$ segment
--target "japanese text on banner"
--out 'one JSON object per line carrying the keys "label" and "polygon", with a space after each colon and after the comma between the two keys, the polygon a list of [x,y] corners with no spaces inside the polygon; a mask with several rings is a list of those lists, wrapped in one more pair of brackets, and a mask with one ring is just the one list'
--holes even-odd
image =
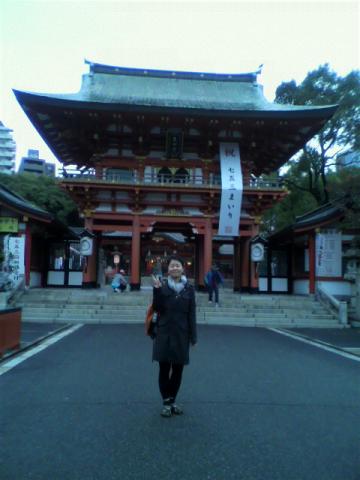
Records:
{"label": "japanese text on banner", "polygon": [[219,219],[219,226],[218,235],[225,236],[238,236],[239,232],[239,228],[241,209],[243,186],[240,158],[239,145],[236,143],[220,143],[220,151],[221,173],[222,184],[221,201]]}

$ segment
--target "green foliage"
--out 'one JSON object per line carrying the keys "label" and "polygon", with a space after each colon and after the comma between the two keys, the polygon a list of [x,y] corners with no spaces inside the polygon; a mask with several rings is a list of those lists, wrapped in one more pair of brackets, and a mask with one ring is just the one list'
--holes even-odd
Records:
{"label": "green foliage", "polygon": [[[343,149],[358,149],[360,144],[360,71],[353,71],[344,77],[339,77],[326,63],[308,74],[302,83],[297,86],[294,80],[282,83],[277,89],[275,101],[279,103],[288,103],[298,105],[312,105],[316,106],[329,105],[339,105],[334,115],[325,125],[322,129],[304,148],[301,155],[289,162],[290,174],[294,177],[293,173],[297,171],[299,179],[289,178],[288,172],[284,177],[284,181],[292,191],[295,187],[304,192],[304,188],[313,195],[319,205],[329,202],[330,197],[327,182],[327,174],[333,165],[335,156]],[[308,176],[307,183],[303,182],[303,175]]]}
{"label": "green foliage", "polygon": [[346,168],[338,172],[333,172],[328,175],[328,181],[329,191],[331,199],[342,198],[340,197],[349,196],[349,205],[346,211],[346,217],[343,223],[344,227],[349,228],[360,228],[360,169],[355,167],[351,168]]}
{"label": "green foliage", "polygon": [[333,199],[349,194],[352,200],[352,207],[348,209],[346,215],[345,226],[360,226],[360,170],[355,168],[337,172],[333,169],[336,155],[343,150],[359,149],[360,145],[360,72],[355,70],[344,77],[340,77],[325,64],[310,72],[301,84],[297,85],[294,80],[282,83],[276,91],[276,102],[286,104],[319,106],[326,105],[338,105],[336,112],[323,128],[303,149],[299,154],[291,159],[285,167],[285,172],[282,177],[284,184],[289,189],[289,194],[282,202],[264,214],[262,228],[264,232],[272,232],[283,228],[295,222],[297,216],[304,214]]}
{"label": "green foliage", "polygon": [[263,215],[261,229],[262,233],[269,234],[282,229],[294,223],[297,217],[317,208],[317,203],[313,196],[308,192],[302,192],[298,190],[294,190],[293,192],[289,192],[289,195],[279,203],[269,210]]}
{"label": "green foliage", "polygon": [[42,176],[38,176],[28,173],[22,174],[16,174],[12,175],[0,174],[0,183],[11,190],[24,198],[33,204],[53,214],[55,218],[64,223],[70,225],[81,225],[81,221],[79,218],[76,205],[66,192],[60,188],[58,179]]}

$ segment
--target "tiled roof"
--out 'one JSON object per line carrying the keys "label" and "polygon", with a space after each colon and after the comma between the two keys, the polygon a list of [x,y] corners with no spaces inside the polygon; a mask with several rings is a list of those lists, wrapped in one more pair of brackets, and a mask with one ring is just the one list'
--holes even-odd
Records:
{"label": "tiled roof", "polygon": [[53,219],[52,215],[48,212],[34,205],[17,194],[13,192],[3,185],[0,185],[0,204],[3,204],[11,208],[12,207],[22,213],[31,215],[42,218],[46,221],[50,221]]}
{"label": "tiled roof", "polygon": [[257,83],[257,76],[259,72],[240,74],[226,74],[185,72],[158,70],[146,70],[107,66],[88,62],[90,66],[90,72],[83,76],[80,92],[73,94],[32,94],[28,92],[14,92],[17,96],[21,94],[33,95],[44,101],[49,100],[58,100],[87,103],[107,104],[111,105],[118,104],[131,106],[177,108],[193,110],[237,111],[291,112],[295,113],[316,112],[322,113],[330,109],[334,110],[335,106],[300,106],[277,104],[267,101],[263,94],[262,86]]}
{"label": "tiled roof", "polygon": [[298,232],[310,230],[340,219],[344,216],[346,208],[348,207],[351,202],[350,196],[344,196],[315,209],[301,216],[296,217],[296,222],[267,237],[270,242],[278,241],[280,239],[286,239],[290,241],[292,234]]}

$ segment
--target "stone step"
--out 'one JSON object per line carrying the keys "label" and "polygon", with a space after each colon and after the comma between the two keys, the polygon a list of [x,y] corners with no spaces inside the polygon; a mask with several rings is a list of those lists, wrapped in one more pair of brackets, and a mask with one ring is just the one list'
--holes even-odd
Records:
{"label": "stone step", "polygon": [[[231,317],[235,317],[240,318],[244,317],[253,318],[260,318],[264,317],[269,318],[285,318],[292,319],[311,318],[315,320],[318,319],[332,319],[336,320],[335,316],[326,312],[318,313],[315,314],[310,312],[303,311],[294,315],[293,312],[271,312],[267,311],[263,312],[250,311],[240,311],[237,309],[228,309],[227,311],[220,309],[197,309],[197,315],[199,316],[216,317],[214,318],[222,317],[226,318]],[[83,309],[67,307],[68,308],[55,309],[27,308],[23,309],[23,315],[28,315],[28,314],[45,316],[56,315],[63,315],[85,317],[103,316],[114,317],[130,315],[136,315],[142,317],[145,315],[146,309],[142,307],[115,309],[103,309],[99,308],[93,309]]]}
{"label": "stone step", "polygon": [[329,313],[327,309],[323,308],[315,309],[311,308],[307,309],[290,309],[274,307],[269,307],[260,309],[256,309],[246,305],[238,307],[234,306],[225,306],[221,305],[218,307],[211,305],[207,305],[201,306],[197,305],[197,309],[200,311],[219,312],[217,311],[225,312],[223,313],[234,311],[241,312],[245,312],[260,313],[272,313],[276,314],[287,313],[293,315],[297,315],[303,312],[307,314],[315,314]]}
{"label": "stone step", "polygon": [[[28,307],[39,307],[46,308],[66,306],[68,307],[89,308],[99,308],[100,306],[103,308],[122,308],[126,306],[133,307],[147,307],[151,302],[151,298],[141,301],[141,302],[135,299],[123,301],[117,301],[101,302],[97,301],[87,302],[73,302],[71,301],[65,302],[61,300],[51,301],[36,300],[35,299],[19,302],[17,306]],[[306,310],[315,311],[324,309],[320,304],[310,303],[307,305],[296,305],[292,304],[288,306],[284,305],[270,304],[255,305],[251,303],[243,302],[228,302],[228,303],[221,301],[220,306],[224,309],[230,308],[258,310],[258,311],[270,309],[278,311],[281,310],[292,310],[298,311],[301,307],[301,310]],[[208,302],[197,302],[197,306],[200,308],[213,308]]]}
{"label": "stone step", "polygon": [[[136,315],[141,316],[145,315],[146,308],[142,306],[122,306],[122,308],[105,308],[97,306],[93,308],[86,306],[82,307],[71,305],[59,308],[49,307],[45,308],[37,307],[31,307],[27,306],[23,308],[23,314],[42,315],[46,315],[50,316],[68,313],[68,314],[73,315],[77,314],[81,317],[85,316],[104,315],[108,316],[127,315]],[[217,308],[197,308],[198,315],[214,316],[217,317],[221,316],[258,317],[265,316],[269,318],[305,318],[310,317],[315,318],[334,318],[334,316],[325,310],[315,312],[303,310],[300,312],[295,312],[287,310],[278,310],[262,309],[261,311],[248,308],[244,309],[224,308],[221,307]]]}
{"label": "stone step", "polygon": [[[127,305],[146,305],[152,301],[152,297],[142,298],[143,299],[131,298],[123,298],[119,299],[89,299],[89,301],[84,301],[84,298],[80,301],[71,301],[71,299],[65,301],[61,299],[51,300],[46,300],[46,301],[35,298],[27,299],[22,298],[18,303],[18,305],[22,304],[37,305],[41,304],[45,305],[52,304],[81,305]],[[321,304],[317,302],[313,302],[306,304],[293,304],[285,305],[272,302],[255,303],[255,304],[249,301],[227,301],[225,302],[220,299],[219,305],[224,306],[249,306],[255,309],[259,309],[268,307],[277,308],[287,308],[298,309],[299,307],[304,308],[322,308]],[[201,299],[197,299],[196,304],[204,306],[207,305],[215,305],[214,301],[211,303],[206,300]]]}
{"label": "stone step", "polygon": [[58,315],[65,309],[61,308],[22,308],[22,315],[26,315],[30,314],[35,315]]}
{"label": "stone step", "polygon": [[[143,323],[146,309],[152,300],[152,288],[144,289],[138,292],[126,292],[122,294],[115,294],[108,288],[101,290],[83,290],[79,289],[57,290],[32,289],[28,291],[22,296],[18,305],[23,307],[23,321],[50,321],[72,323]],[[328,326],[336,328],[339,321],[311,297],[300,296],[235,294],[230,290],[220,290],[220,307],[216,309],[214,304],[209,304],[207,293],[197,293],[197,317],[199,323],[204,323],[222,325],[228,324],[254,326],[288,326],[321,327]]]}
{"label": "stone step", "polygon": [[[46,289],[32,289],[25,292],[23,296],[29,298],[33,297],[47,299],[52,298],[54,299],[59,298],[77,300],[96,298],[119,298],[123,297],[132,298],[142,298],[152,296],[152,290],[128,291],[120,294],[114,293],[110,290],[87,290],[75,289],[77,290],[65,289],[52,290]],[[233,300],[234,299],[242,299],[248,301],[258,302],[271,301],[290,303],[297,302],[304,303],[313,301],[313,298],[305,295],[278,295],[256,294],[249,294],[235,293],[230,290],[220,290],[220,298]],[[207,298],[207,292],[197,292],[197,298]]]}
{"label": "stone step", "polygon": [[[231,317],[226,319],[220,319],[198,318],[198,324],[219,325],[232,325],[243,326],[262,327],[267,328],[271,327],[286,328],[302,328],[341,328],[343,327],[336,322],[312,321],[303,321],[293,322],[270,319],[249,319],[245,318],[241,319],[235,317]],[[78,323],[95,324],[143,324],[138,317],[127,317],[123,319],[116,319],[107,317],[99,318],[87,318],[85,322],[83,317],[74,317],[68,318],[66,317],[53,319],[48,317],[46,318],[34,317],[28,316],[23,318],[23,322],[38,322],[49,323],[47,322],[74,324]]]}

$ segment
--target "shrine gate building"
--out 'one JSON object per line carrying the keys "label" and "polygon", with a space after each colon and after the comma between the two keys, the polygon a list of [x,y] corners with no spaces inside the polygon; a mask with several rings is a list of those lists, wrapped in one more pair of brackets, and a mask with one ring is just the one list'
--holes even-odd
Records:
{"label": "shrine gate building", "polygon": [[[87,62],[90,70],[83,77],[80,92],[73,94],[49,94],[14,91],[17,99],[32,123],[63,166],[62,185],[76,202],[84,219],[86,230],[93,235],[94,248],[83,273],[83,286],[94,287],[103,281],[102,276],[111,261],[114,268],[126,268],[132,289],[140,289],[142,275],[149,274],[156,263],[162,264],[168,255],[174,252],[185,258],[188,274],[201,289],[204,276],[214,262],[218,263],[237,291],[256,291],[258,286],[255,266],[250,259],[251,240],[257,235],[262,213],[286,196],[286,190],[276,181],[264,181],[261,176],[276,171],[325,125],[337,106],[302,106],[275,104],[267,101],[257,80],[260,71],[243,74],[222,74],[136,69],[111,66]],[[220,143],[236,143],[239,147],[243,183],[241,213],[237,236],[218,236],[220,203],[222,194]]]}

